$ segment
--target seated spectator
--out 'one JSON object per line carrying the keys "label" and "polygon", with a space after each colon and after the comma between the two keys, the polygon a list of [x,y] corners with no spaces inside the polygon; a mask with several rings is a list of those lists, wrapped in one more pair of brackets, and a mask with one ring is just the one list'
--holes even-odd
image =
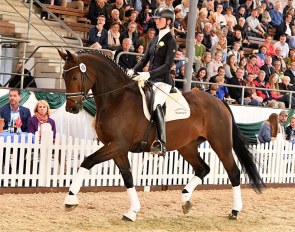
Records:
{"label": "seated spectator", "polygon": [[4,128],[2,129],[7,130],[11,125],[15,126],[16,122],[20,117],[21,123],[20,121],[21,126],[21,128],[20,126],[22,132],[26,132],[27,130],[27,122],[29,117],[31,117],[31,113],[29,109],[25,107],[20,105],[21,97],[21,91],[18,89],[11,88],[9,91],[9,104],[5,105],[0,108],[0,118],[4,118]]}
{"label": "seated spectator", "polygon": [[234,31],[235,33],[233,26],[233,21],[230,19],[228,19],[227,22],[226,27],[225,27],[222,29],[223,33],[226,37],[226,38],[230,38],[234,36]]}
{"label": "seated spectator", "polygon": [[275,53],[272,59],[272,62],[275,68],[275,65],[274,65],[276,61],[280,61],[280,65],[281,71],[284,71],[282,72],[286,71],[287,68],[286,65],[285,61],[282,56],[282,48],[280,47],[276,47],[275,49]]}
{"label": "seated spectator", "polygon": [[250,16],[246,18],[246,22],[249,28],[249,30],[246,34],[249,36],[258,37],[263,37],[265,33],[265,32],[261,26],[259,20],[258,22],[257,15],[258,13],[256,9],[253,9]]}
{"label": "seated spectator", "polygon": [[196,32],[203,32],[205,24],[210,22],[207,16],[207,10],[204,8],[202,8],[199,12],[199,16],[196,21],[196,26],[195,28]]}
{"label": "seated spectator", "polygon": [[244,99],[245,98],[249,100],[250,98],[251,102],[249,105],[255,105],[259,106],[262,105],[263,101],[263,98],[257,95],[256,87],[254,83],[254,75],[251,75],[251,73],[249,73],[246,78],[245,81],[245,83],[247,87],[251,87],[251,89],[245,89]]}
{"label": "seated spectator", "polygon": [[[127,72],[129,70],[134,68],[134,67],[137,63],[136,56],[128,54],[122,54],[119,59],[118,64],[119,65]],[[116,51],[114,59],[116,60],[119,53],[124,52],[130,52],[131,41],[129,38],[125,38],[122,43],[122,48],[121,48]]]}
{"label": "seated spectator", "polygon": [[286,4],[285,7],[283,9],[283,15],[286,15],[288,10],[291,8],[293,8],[293,0],[288,0],[287,2],[287,6]]}
{"label": "seated spectator", "polygon": [[[9,82],[8,86],[14,88],[20,88],[21,86],[21,82],[22,64],[24,63],[20,62],[17,62],[16,65],[16,72],[20,74],[18,74],[13,76],[9,81]],[[35,79],[31,74],[29,70],[25,69],[24,70],[24,76],[23,89],[25,89],[28,87],[36,88],[37,87],[36,84]]]}
{"label": "seated spectator", "polygon": [[280,13],[281,3],[278,1],[277,0],[274,7],[275,8],[269,11],[269,12],[271,19],[270,25],[275,28],[278,28],[283,22],[283,16],[281,12]]}
{"label": "seated spectator", "polygon": [[289,43],[288,44],[290,49],[293,48],[295,48],[295,36],[291,36],[289,40]]}
{"label": "seated spectator", "polygon": [[184,18],[187,14],[187,13],[189,10],[189,1],[191,0],[181,0],[181,3],[176,6],[175,5],[175,10],[178,9],[182,10],[181,11],[182,17]]}
{"label": "seated spectator", "polygon": [[285,16],[285,18],[284,22],[282,22],[280,26],[276,29],[274,37],[275,40],[279,40],[281,35],[286,35],[288,40],[292,35],[293,37],[294,33],[292,29],[292,23],[291,25],[292,19],[292,15],[289,14]]}
{"label": "seated spectator", "polygon": [[224,63],[226,62],[227,54],[227,40],[225,36],[223,35],[221,35],[218,40],[218,42],[214,45],[213,46],[211,50],[211,55],[214,56],[214,54],[217,52],[215,51],[220,51],[222,54],[221,62]]}
{"label": "seated spectator", "polygon": [[179,60],[174,60],[174,62],[176,66],[175,71],[177,76],[179,75],[180,69],[181,67],[185,65],[185,55],[184,55],[182,50],[180,49],[178,49],[175,54],[175,59],[181,59]]}
{"label": "seated spectator", "polygon": [[221,67],[218,67],[218,73],[210,78],[209,77],[209,82],[214,83],[218,82],[216,80],[216,79],[218,76],[222,78],[219,79],[225,79],[225,70],[223,66],[219,66]]}
{"label": "seated spectator", "polygon": [[226,8],[226,14],[224,16],[227,22],[230,20],[232,21],[232,25],[233,27],[237,24],[237,20],[235,16],[233,14],[233,8],[230,6]]}
{"label": "seated spectator", "polygon": [[223,86],[225,80],[223,76],[221,75],[217,75],[216,78],[216,82],[218,85],[218,89],[216,93],[218,99],[219,98],[220,100],[224,100],[224,98],[227,98],[229,93],[228,90],[229,89],[225,86]]}
{"label": "seated spectator", "polygon": [[[144,54],[144,49],[143,45],[140,44],[139,43],[135,49],[135,52],[140,54]],[[144,57],[140,55],[136,55],[136,59],[138,63],[139,61]]]}
{"label": "seated spectator", "polygon": [[[282,81],[283,82],[279,83],[279,89],[282,90],[295,91],[295,85],[291,84],[290,83],[290,77],[288,76],[283,76]],[[285,92],[280,92],[284,95],[288,93]],[[293,97],[295,97],[295,93],[293,93]]]}
{"label": "seated spectator", "polygon": [[[195,76],[195,80],[201,82],[209,82],[208,78],[207,77],[207,73],[206,68],[203,67],[199,69]],[[208,84],[198,83],[196,83],[196,87],[201,90],[204,91],[208,91],[209,87]]]}
{"label": "seated spectator", "polygon": [[[246,90],[244,93],[244,99],[242,99],[242,97],[243,89],[241,88],[229,87],[229,94],[231,98],[232,98],[238,102],[239,104],[250,105],[258,106],[259,104],[259,103],[256,99],[252,98],[252,92]],[[244,74],[244,70],[240,68],[238,68],[235,76],[233,76],[230,80],[229,78],[228,84],[239,86],[246,86],[246,82],[243,79]],[[251,73],[250,72],[247,76],[252,76],[251,79],[252,78],[255,76]],[[250,79],[250,78],[250,77],[247,78]]]}
{"label": "seated spectator", "polygon": [[218,71],[218,68],[224,65],[222,63],[221,61],[222,57],[222,52],[220,51],[216,51],[214,57],[209,63],[207,66],[208,79],[209,78],[210,78],[216,75],[217,75]]}
{"label": "seated spectator", "polygon": [[[269,79],[268,83],[266,84],[266,88],[273,89],[275,90],[271,90],[270,93],[271,98],[279,102],[283,102],[287,108],[289,107],[290,103],[290,99],[288,95],[284,95],[280,92],[279,91],[278,76],[277,74],[273,74]],[[295,98],[293,97],[291,97],[291,108],[294,109],[295,107]]]}
{"label": "seated spectator", "polygon": [[237,65],[240,61],[241,56],[240,52],[241,44],[239,41],[235,41],[233,44],[232,49],[228,51],[228,52],[227,56],[234,55],[236,59],[236,63]]}
{"label": "seated spectator", "polygon": [[135,32],[139,35],[139,31],[137,25],[136,21],[138,14],[138,12],[134,10],[130,11],[130,15],[127,20],[126,16],[125,15],[125,20],[123,24],[124,30],[124,31],[128,31],[128,27],[131,22],[132,22],[136,23],[136,28]]}
{"label": "seated spectator", "polygon": [[122,45],[122,41],[126,38],[130,38],[132,40],[130,40],[131,42],[130,47],[130,51],[134,51],[135,47],[137,46],[138,40],[138,33],[136,32],[137,24],[134,22],[130,22],[128,26],[128,30],[121,33],[120,37],[120,41]]}
{"label": "seated spectator", "polygon": [[236,19],[239,20],[240,18],[244,18],[245,19],[247,17],[245,9],[246,8],[242,5],[243,6],[239,6],[238,11],[236,14]]}
{"label": "seated spectator", "polygon": [[108,30],[109,30],[111,26],[114,22],[118,22],[121,26],[120,28],[120,32],[123,32],[124,30],[124,28],[121,20],[120,19],[120,14],[119,10],[115,9],[114,8],[111,12],[111,18],[106,20],[105,29]]}
{"label": "seated spectator", "polygon": [[209,89],[208,93],[217,98],[218,98],[217,93],[218,88],[218,84],[214,83],[215,84],[211,84]]}
{"label": "seated spectator", "polygon": [[249,58],[249,61],[246,67],[248,73],[252,73],[255,77],[256,78],[258,73],[260,70],[260,69],[256,64],[257,60],[257,56],[253,54],[253,56],[252,54]]}
{"label": "seated spectator", "polygon": [[266,32],[267,31],[268,31],[270,25],[269,24],[271,20],[271,18],[268,11],[264,9],[266,9],[266,4],[264,3],[262,3],[260,7],[256,9],[258,9],[258,19],[261,23],[260,24]]}
{"label": "seated spectator", "polygon": [[144,49],[144,53],[145,52],[150,42],[154,37],[156,32],[154,28],[149,28],[146,34],[145,34],[140,37],[139,36],[138,43],[139,44],[143,45]]}
{"label": "seated spectator", "polygon": [[89,9],[87,18],[90,20],[92,25],[97,25],[97,19],[99,15],[104,15],[106,18],[107,14],[107,9],[109,5],[109,4],[107,3],[103,0],[91,0],[91,2],[88,9]]}
{"label": "seated spectator", "polygon": [[[266,88],[267,81],[266,83],[265,79],[266,73],[262,70],[260,70],[257,77],[253,82],[254,83],[256,87],[263,88],[267,89]],[[269,91],[265,90],[257,89],[256,91],[257,95],[263,99],[264,105],[267,105],[271,98]]]}
{"label": "seated spectator", "polygon": [[149,7],[149,5],[146,5],[146,8],[142,8],[138,16],[138,23],[142,29],[143,30],[142,33],[144,34],[148,33],[148,29],[153,28],[153,20],[151,18],[152,14],[152,10]]}
{"label": "seated spectator", "polygon": [[117,10],[119,14],[118,15],[120,21],[122,22],[124,21],[125,11],[124,6],[123,8],[124,2],[123,0],[116,0],[115,3],[112,3],[108,6],[106,20],[107,18],[107,21],[111,20],[113,15],[111,14],[113,14],[113,10],[115,9]]}
{"label": "seated spectator", "polygon": [[254,5],[252,0],[246,0],[245,4],[241,4],[241,8],[242,6],[245,10],[244,17],[246,18],[250,16],[252,11],[254,10],[253,7],[254,9]]}
{"label": "seated spectator", "polygon": [[[246,34],[248,31],[248,26],[247,26],[245,18],[242,17],[238,19],[238,21],[237,25],[235,25],[233,29],[236,31],[239,30],[241,33],[242,34],[238,37],[242,37],[242,40],[239,42],[244,43],[244,41],[247,37],[247,34]],[[236,36],[237,38],[237,35]]]}
{"label": "seated spectator", "polygon": [[264,65],[265,61],[266,54],[267,50],[265,46],[263,45],[262,44],[259,48],[257,55],[257,58],[256,65],[260,68]]}
{"label": "seated spectator", "polygon": [[118,22],[114,22],[111,27],[109,31],[108,32],[108,49],[115,51],[119,49],[121,47],[120,38],[120,24]]}
{"label": "seated spectator", "polygon": [[266,4],[266,9],[265,7],[266,11],[270,12],[269,11],[274,9],[274,5],[271,0],[265,0],[262,2]]}
{"label": "seated spectator", "polygon": [[227,80],[231,79],[235,74],[238,68],[238,66],[236,62],[236,58],[235,55],[230,55],[229,57],[228,55],[227,62],[224,66],[225,72],[225,76]]}
{"label": "seated spectator", "polygon": [[277,59],[274,63],[274,70],[276,75],[277,73],[278,79],[278,83],[281,83],[282,81],[283,75],[284,77],[284,72],[282,70],[281,66],[281,62],[278,60]]}
{"label": "seated spectator", "polygon": [[272,113],[269,117],[268,120],[263,123],[261,128],[259,130],[258,135],[258,139],[260,143],[267,143],[277,138],[278,133],[280,132],[279,119],[278,115],[276,113]]}
{"label": "seated spectator", "polygon": [[289,53],[285,60],[285,62],[288,70],[289,69],[290,69],[292,62],[295,62],[295,49],[293,48],[292,47],[289,51]]}
{"label": "seated spectator", "polygon": [[272,43],[272,36],[267,34],[265,36],[265,42],[261,44],[266,47],[267,51],[266,54],[269,55],[273,56],[275,53],[275,49]]}
{"label": "seated spectator", "polygon": [[204,37],[203,42],[202,40],[202,44],[206,45],[205,46],[207,51],[210,51],[212,46],[212,41],[211,43],[212,36],[211,32],[212,28],[212,24],[208,22],[206,23],[205,23],[203,31]]}
{"label": "seated spectator", "polygon": [[294,60],[291,64],[291,67],[285,71],[284,75],[287,76],[291,77],[290,78],[290,83],[294,85],[295,85],[295,62]]}
{"label": "seated spectator", "polygon": [[288,56],[289,50],[289,46],[286,42],[286,37],[283,33],[283,35],[281,35],[279,41],[274,44],[275,49],[276,47],[280,47],[282,51],[281,54],[281,55],[284,59]]}
{"label": "seated spectator", "polygon": [[270,55],[266,55],[265,60],[265,61],[264,65],[259,68],[264,71],[266,76],[265,77],[265,81],[267,82],[270,76],[275,73],[275,70],[272,64],[272,56]]}
{"label": "seated spectator", "polygon": [[50,114],[51,114],[49,105],[48,105],[47,101],[43,100],[39,100],[36,105],[34,109],[34,115],[28,119],[27,133],[31,133],[35,134],[38,130],[40,133],[40,138],[41,140],[42,132],[43,130],[44,132],[44,127],[45,123],[50,125],[51,129],[53,132],[53,137],[55,140],[56,132],[56,127],[55,122],[54,120],[50,118]]}
{"label": "seated spectator", "polygon": [[82,11],[84,8],[84,2],[79,0],[61,0],[61,6],[64,7],[72,8],[77,9]]}
{"label": "seated spectator", "polygon": [[214,13],[210,15],[209,20],[210,20],[212,24],[215,29],[221,29],[226,26],[226,20],[223,14],[222,15],[223,8],[222,4],[218,4],[216,7],[216,12],[214,12]]}
{"label": "seated spectator", "polygon": [[89,32],[89,44],[91,44],[91,48],[102,49],[107,49],[108,47],[108,31],[104,28],[105,22],[105,18],[103,15],[99,15],[101,16],[98,16],[98,22],[97,26],[90,29]]}
{"label": "seated spectator", "polygon": [[199,59],[200,60],[202,56],[203,56],[206,51],[206,47],[202,44],[202,42],[204,38],[204,34],[201,32],[197,32],[195,42],[194,49],[195,47],[195,59]]}
{"label": "seated spectator", "polygon": [[195,66],[195,72],[198,72],[199,69],[203,67],[207,69],[208,64],[211,62],[211,53],[209,52],[205,52],[203,56],[202,56],[200,60],[197,56],[197,60],[196,58],[195,63],[196,61]]}
{"label": "seated spectator", "polygon": [[287,126],[285,130],[286,140],[288,140],[294,142],[295,142],[295,117],[293,117],[295,116],[291,117],[290,121],[290,125],[288,127]]}

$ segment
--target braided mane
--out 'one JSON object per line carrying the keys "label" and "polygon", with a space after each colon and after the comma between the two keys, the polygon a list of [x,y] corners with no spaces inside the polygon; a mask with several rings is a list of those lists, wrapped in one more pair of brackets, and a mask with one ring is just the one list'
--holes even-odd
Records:
{"label": "braided mane", "polygon": [[77,50],[77,54],[91,54],[99,56],[103,58],[108,62],[115,68],[119,70],[122,74],[123,77],[126,78],[130,79],[127,75],[126,71],[112,59],[108,56],[102,52],[98,50],[86,49],[82,49],[78,51]]}

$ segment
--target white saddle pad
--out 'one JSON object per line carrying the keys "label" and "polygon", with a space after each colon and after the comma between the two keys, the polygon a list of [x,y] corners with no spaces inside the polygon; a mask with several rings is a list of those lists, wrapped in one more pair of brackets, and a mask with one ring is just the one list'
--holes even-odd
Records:
{"label": "white saddle pad", "polygon": [[[164,83],[158,82],[160,83],[155,83],[154,90],[155,95],[153,108],[154,110],[158,104],[163,105],[166,101],[166,110],[165,121],[171,121],[181,119],[185,119],[189,117],[190,115],[190,109],[188,104],[186,100],[178,89],[176,93],[169,93],[171,88],[171,86]],[[151,115],[148,109],[146,100],[145,95],[142,89],[139,87],[140,91],[142,95],[143,105],[143,109],[145,117],[150,121]]]}

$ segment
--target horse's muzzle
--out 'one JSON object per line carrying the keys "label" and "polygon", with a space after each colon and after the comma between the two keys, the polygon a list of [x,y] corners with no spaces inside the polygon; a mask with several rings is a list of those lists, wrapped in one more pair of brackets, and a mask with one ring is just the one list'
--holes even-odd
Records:
{"label": "horse's muzzle", "polygon": [[66,107],[66,111],[74,114],[78,114],[80,110],[81,112],[82,108],[82,104],[75,104],[75,105],[70,107]]}

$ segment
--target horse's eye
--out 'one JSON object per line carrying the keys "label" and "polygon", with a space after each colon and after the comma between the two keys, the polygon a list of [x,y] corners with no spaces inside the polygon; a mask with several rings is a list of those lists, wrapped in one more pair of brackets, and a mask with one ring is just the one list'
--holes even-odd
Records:
{"label": "horse's eye", "polygon": [[78,79],[77,76],[73,76],[72,79],[73,80],[77,80]]}

